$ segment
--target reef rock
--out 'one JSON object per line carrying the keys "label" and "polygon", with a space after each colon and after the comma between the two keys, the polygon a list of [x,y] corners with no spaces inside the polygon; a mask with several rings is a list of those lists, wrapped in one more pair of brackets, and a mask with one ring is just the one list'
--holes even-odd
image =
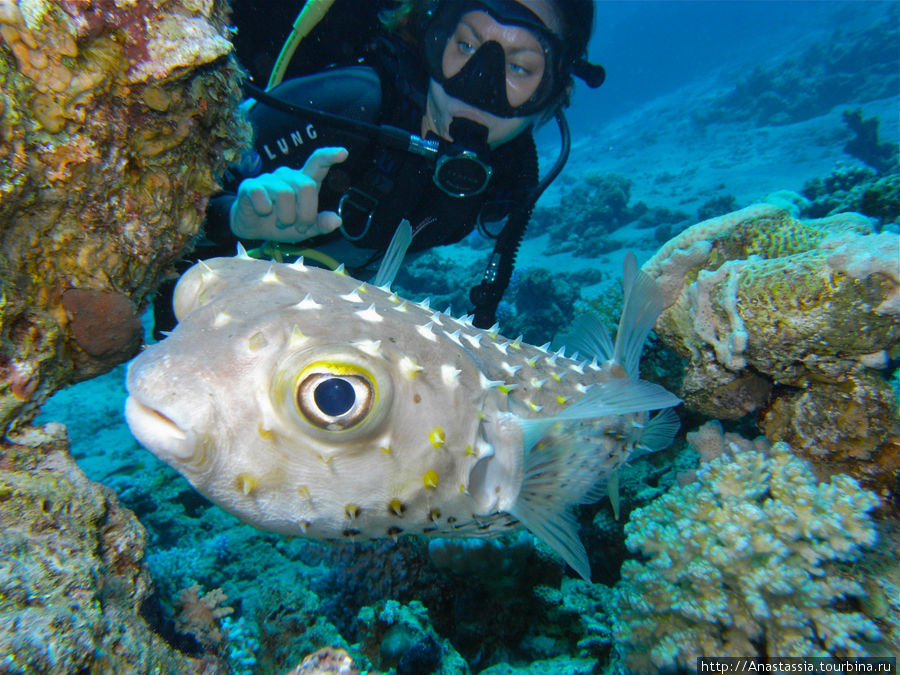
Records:
{"label": "reef rock", "polygon": [[900,271],[898,261],[900,238],[891,232],[874,233],[868,219],[856,213],[843,213],[816,220],[796,220],[788,210],[769,204],[761,204],[698,223],[665,244],[643,269],[660,283],[666,297],[665,308],[655,326],[658,335],[688,362],[681,394],[688,406],[717,418],[736,418],[758,410],[762,427],[770,441],[784,440],[829,470],[847,471],[885,494],[896,489],[893,477],[900,463],[897,400],[881,371],[900,340]]}
{"label": "reef rock", "polygon": [[226,665],[212,656],[194,660],[171,648],[141,616],[153,588],[144,563],[146,532],[133,514],[121,506],[111,489],[88,479],[70,456],[64,428],[56,423],[40,428],[23,426],[0,443],[0,673],[151,672],[212,674],[230,672]]}
{"label": "reef rock", "polygon": [[225,4],[216,0],[126,0],[100,3],[83,0],[0,0],[0,335],[0,431],[26,421],[31,412],[58,387],[99,374],[132,356],[139,346],[141,334],[137,316],[171,264],[182,256],[198,231],[209,195],[217,189],[216,179],[249,137],[249,127],[237,114],[240,73],[231,57]]}

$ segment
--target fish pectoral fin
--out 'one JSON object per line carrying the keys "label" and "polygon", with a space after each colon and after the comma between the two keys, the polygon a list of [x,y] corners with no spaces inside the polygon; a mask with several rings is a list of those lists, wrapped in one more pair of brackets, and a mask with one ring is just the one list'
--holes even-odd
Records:
{"label": "fish pectoral fin", "polygon": [[564,506],[559,510],[560,504],[539,495],[529,492],[527,486],[523,486],[519,498],[510,512],[516,518],[533,534],[549,546],[585,580],[590,581],[590,567],[585,549],[578,537],[575,516]]}
{"label": "fish pectoral fin", "polygon": [[[584,579],[590,580],[590,569],[585,550],[578,537],[578,528],[574,515],[569,509],[570,505],[582,503],[601,478],[595,468],[578,456],[577,443],[537,444],[528,451],[525,458],[522,484],[515,501],[508,510],[516,518],[532,533],[552,548]],[[521,424],[532,420],[518,420]],[[592,452],[586,457],[594,457]]]}

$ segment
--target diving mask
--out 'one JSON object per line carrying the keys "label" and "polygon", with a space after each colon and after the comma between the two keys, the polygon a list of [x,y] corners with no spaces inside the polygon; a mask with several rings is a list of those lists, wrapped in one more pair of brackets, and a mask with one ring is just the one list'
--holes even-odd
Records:
{"label": "diving mask", "polygon": [[[571,55],[562,38],[549,29],[537,15],[524,5],[514,0],[454,0],[439,3],[427,17],[424,29],[424,51],[428,73],[450,96],[494,115],[505,118],[526,116],[546,111],[561,100],[569,83],[576,55]],[[513,106],[509,99],[507,85],[507,55],[499,41],[489,40],[479,43],[476,35],[473,45],[458,37],[462,19],[468,12],[484,12],[501,25],[524,28],[537,40],[543,59],[539,83],[528,99]],[[455,41],[461,42],[460,48],[472,50],[463,66],[449,77],[444,74],[444,57],[446,48],[456,49]]]}

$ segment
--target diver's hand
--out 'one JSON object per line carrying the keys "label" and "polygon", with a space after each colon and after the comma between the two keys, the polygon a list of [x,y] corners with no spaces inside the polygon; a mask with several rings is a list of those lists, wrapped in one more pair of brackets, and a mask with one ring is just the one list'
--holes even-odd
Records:
{"label": "diver's hand", "polygon": [[327,147],[314,150],[300,170],[283,167],[278,168],[274,172],[243,180],[239,185],[237,196],[230,209],[230,226],[233,233],[240,238],[257,239],[285,242],[299,242],[317,235],[331,232],[342,224],[340,217],[333,211],[318,211],[318,197],[321,184],[331,166],[344,161],[348,155],[348,150],[340,147]]}

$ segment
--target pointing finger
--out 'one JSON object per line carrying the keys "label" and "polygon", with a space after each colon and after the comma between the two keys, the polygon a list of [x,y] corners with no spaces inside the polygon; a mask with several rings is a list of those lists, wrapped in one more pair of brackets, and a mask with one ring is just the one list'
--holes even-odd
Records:
{"label": "pointing finger", "polygon": [[349,153],[345,148],[339,147],[326,147],[315,150],[300,170],[320,185],[331,166],[346,160]]}

